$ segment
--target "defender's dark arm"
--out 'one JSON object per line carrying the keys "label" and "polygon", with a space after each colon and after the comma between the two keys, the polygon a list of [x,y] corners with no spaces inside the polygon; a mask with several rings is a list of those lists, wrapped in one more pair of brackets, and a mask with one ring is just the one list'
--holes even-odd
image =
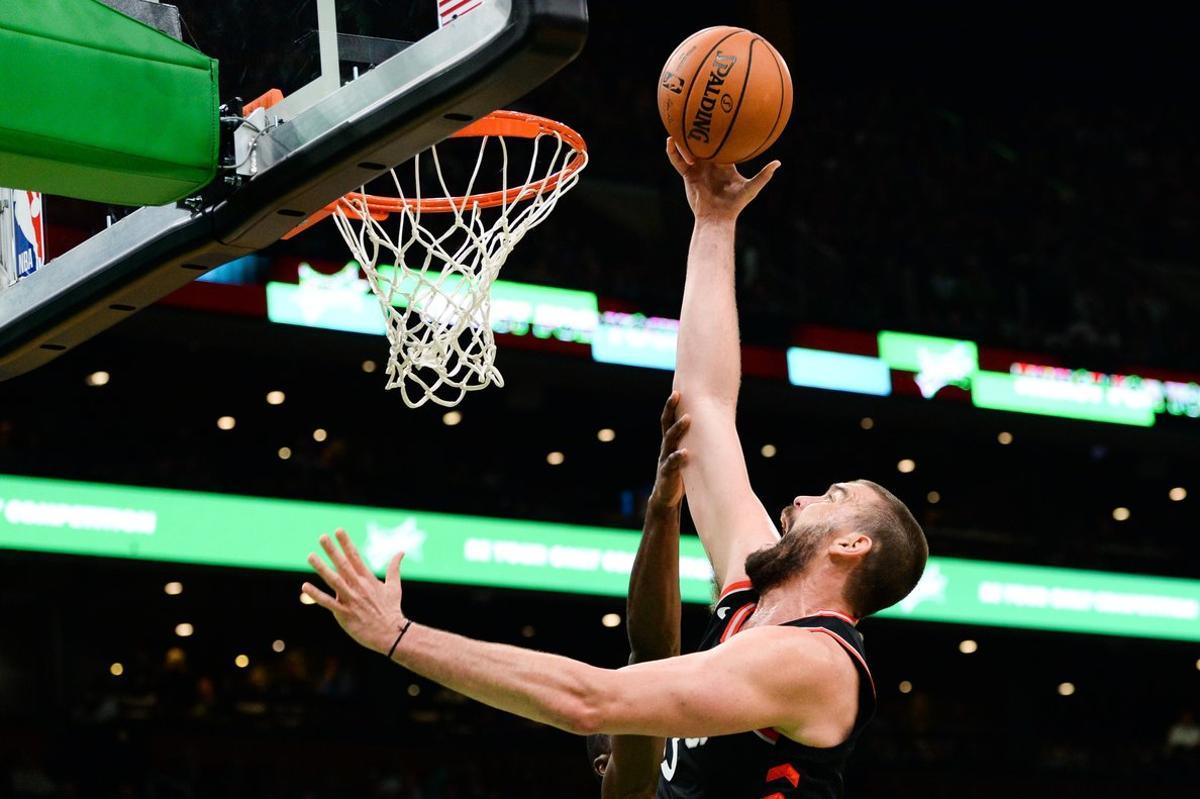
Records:
{"label": "defender's dark arm", "polygon": [[[680,653],[679,528],[684,489],[681,470],[687,456],[686,450],[679,450],[679,444],[690,422],[687,416],[675,419],[680,395],[675,391],[668,400],[661,417],[663,436],[655,485],[647,505],[642,536],[631,574],[627,604],[627,627],[631,653],[630,664],[672,657]],[[661,738],[619,735],[612,738],[612,751],[602,782],[602,799],[647,799],[655,795],[664,742]]]}

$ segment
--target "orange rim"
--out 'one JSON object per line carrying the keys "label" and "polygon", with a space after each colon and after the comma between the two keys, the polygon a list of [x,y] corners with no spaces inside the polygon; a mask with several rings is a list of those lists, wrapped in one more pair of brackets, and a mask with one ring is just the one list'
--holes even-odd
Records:
{"label": "orange rim", "polygon": [[452,134],[449,138],[505,137],[534,139],[542,135],[557,136],[575,152],[563,169],[551,176],[503,191],[486,192],[450,198],[414,199],[351,192],[333,201],[286,234],[283,239],[289,239],[328,217],[340,209],[350,218],[361,219],[359,211],[364,200],[371,219],[382,221],[390,215],[408,208],[420,213],[450,213],[473,207],[487,208],[512,204],[554,188],[582,168],[587,160],[587,145],[581,135],[565,124],[544,117],[513,111],[497,110]]}

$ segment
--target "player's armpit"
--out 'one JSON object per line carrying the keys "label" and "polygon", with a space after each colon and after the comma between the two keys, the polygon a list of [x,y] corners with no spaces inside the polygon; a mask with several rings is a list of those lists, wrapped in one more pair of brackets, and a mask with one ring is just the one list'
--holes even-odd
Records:
{"label": "player's armpit", "polygon": [[597,731],[669,737],[707,737],[771,728],[805,744],[823,746],[836,745],[851,732],[857,711],[858,673],[849,658],[831,638],[806,628],[772,626],[745,630],[714,649],[667,660],[637,665],[604,674],[602,685],[596,686],[597,706],[591,709],[590,723]]}
{"label": "player's armpit", "polygon": [[749,553],[778,542],[777,526],[751,488],[741,443],[736,429],[734,408],[718,400],[689,398],[686,394],[681,396],[681,404],[691,417],[691,424],[683,443],[690,455],[684,470],[689,509],[721,587],[745,579],[744,562]]}

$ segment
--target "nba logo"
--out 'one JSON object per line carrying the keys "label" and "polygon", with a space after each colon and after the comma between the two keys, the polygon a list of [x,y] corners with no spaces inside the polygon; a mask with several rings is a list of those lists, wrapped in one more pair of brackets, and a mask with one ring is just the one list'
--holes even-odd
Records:
{"label": "nba logo", "polygon": [[45,244],[41,193],[16,189],[12,194],[14,223],[14,261],[17,279],[28,276],[45,264]]}
{"label": "nba logo", "polygon": [[13,284],[19,279],[28,276],[44,266],[46,258],[45,245],[45,231],[42,195],[38,192],[0,188],[0,289]]}

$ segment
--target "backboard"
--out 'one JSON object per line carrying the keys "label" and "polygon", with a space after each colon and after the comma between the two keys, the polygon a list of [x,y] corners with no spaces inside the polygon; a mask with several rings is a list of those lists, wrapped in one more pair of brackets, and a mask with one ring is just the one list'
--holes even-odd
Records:
{"label": "backboard", "polygon": [[[147,0],[102,0],[113,6],[149,12],[138,17],[173,36],[169,22],[176,15],[182,40],[219,61],[224,170],[204,191],[175,205],[133,209],[96,207],[54,197],[44,198],[49,219],[74,221],[77,229],[51,238],[46,266],[0,290],[0,380],[18,375],[50,360],[215,267],[269,246],[329,201],[372,180],[487,113],[510,104],[553,75],[580,52],[587,33],[586,0],[177,0],[178,16]],[[250,117],[250,127],[239,120],[249,103],[272,89],[281,89],[284,100]]]}

